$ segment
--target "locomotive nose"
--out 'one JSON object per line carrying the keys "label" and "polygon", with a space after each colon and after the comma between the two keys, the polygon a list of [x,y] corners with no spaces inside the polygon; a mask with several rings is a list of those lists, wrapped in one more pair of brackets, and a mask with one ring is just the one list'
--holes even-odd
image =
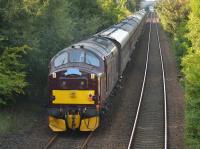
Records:
{"label": "locomotive nose", "polygon": [[98,91],[98,81],[96,74],[90,72],[86,70],[80,70],[76,68],[69,68],[69,69],[59,72],[58,72],[50,77],[50,81],[49,81],[52,94],[52,104],[77,104],[81,105],[86,104],[95,104],[95,97],[97,97]]}

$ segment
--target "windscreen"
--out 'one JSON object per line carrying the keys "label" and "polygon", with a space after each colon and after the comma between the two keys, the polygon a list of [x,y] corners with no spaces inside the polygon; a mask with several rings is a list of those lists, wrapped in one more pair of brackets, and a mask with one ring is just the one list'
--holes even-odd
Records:
{"label": "windscreen", "polygon": [[70,62],[84,62],[84,51],[78,50],[71,50],[70,53]]}
{"label": "windscreen", "polygon": [[57,67],[64,65],[68,63],[85,63],[89,65],[95,66],[96,67],[100,67],[100,61],[98,57],[94,54],[91,52],[83,50],[79,50],[77,49],[75,50],[70,50],[66,52],[64,52],[57,56],[54,60],[54,66]]}

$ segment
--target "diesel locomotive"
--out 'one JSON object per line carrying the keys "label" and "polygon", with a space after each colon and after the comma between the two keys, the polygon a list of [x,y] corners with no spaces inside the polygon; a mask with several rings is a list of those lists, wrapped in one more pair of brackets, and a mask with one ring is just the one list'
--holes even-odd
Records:
{"label": "diesel locomotive", "polygon": [[49,66],[49,74],[48,78],[49,90],[48,117],[49,121],[49,126],[52,131],[56,132],[78,129],[81,131],[93,131],[99,127],[100,119],[100,111],[105,105],[107,99],[125,69],[128,62],[129,61],[135,47],[136,42],[141,34],[147,16],[145,11],[141,10],[128,17],[118,24],[114,25],[109,28],[94,35],[89,38],[64,49],[57,53],[51,60]]}

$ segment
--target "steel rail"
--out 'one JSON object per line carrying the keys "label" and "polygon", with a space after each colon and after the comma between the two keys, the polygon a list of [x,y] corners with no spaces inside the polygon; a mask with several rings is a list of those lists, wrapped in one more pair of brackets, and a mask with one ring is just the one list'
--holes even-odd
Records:
{"label": "steel rail", "polygon": [[47,149],[51,146],[58,136],[58,134],[55,134],[54,136],[50,138],[50,139],[43,149]]}
{"label": "steel rail", "polygon": [[140,95],[140,97],[137,110],[134,123],[132,130],[131,135],[128,146],[128,149],[130,149],[132,144],[133,136],[134,136],[137,123],[140,110],[143,97],[144,90],[145,86],[147,73],[148,69],[149,57],[150,48],[151,34],[152,20],[151,22],[152,17],[152,13],[151,15],[150,24],[149,36],[148,45],[146,59],[145,71],[143,80],[142,87]]}
{"label": "steel rail", "polygon": [[164,98],[164,115],[165,117],[164,130],[165,135],[164,140],[164,149],[167,149],[167,132],[168,134],[167,129],[168,125],[166,124],[168,123],[167,116],[167,100],[166,85],[165,72],[163,58],[162,50],[160,42],[160,38],[158,30],[158,26],[156,22],[156,24],[157,36],[159,48],[161,61],[162,71],[163,86]]}
{"label": "steel rail", "polygon": [[[56,134],[54,135],[50,138],[48,142],[44,147],[43,149],[49,149],[50,147],[55,141],[59,134]],[[84,142],[81,146],[80,149],[85,149],[93,134],[93,132],[90,132],[90,133],[87,137]]]}
{"label": "steel rail", "polygon": [[85,149],[92,136],[92,135],[95,133],[91,132],[90,133],[82,145],[80,149]]}

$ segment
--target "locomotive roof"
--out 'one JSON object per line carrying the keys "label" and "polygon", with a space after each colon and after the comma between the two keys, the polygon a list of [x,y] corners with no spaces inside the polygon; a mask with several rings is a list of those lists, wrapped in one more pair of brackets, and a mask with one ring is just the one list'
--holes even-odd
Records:
{"label": "locomotive roof", "polygon": [[141,22],[143,18],[146,13],[146,12],[142,10],[143,11],[139,11],[128,17],[124,20],[118,24],[114,25],[107,29],[102,31],[103,32],[98,33],[98,35],[104,37],[113,39],[120,43],[122,47],[123,47],[129,38],[135,31],[137,28],[137,27]]}
{"label": "locomotive roof", "polygon": [[104,37],[94,36],[88,39],[83,41],[76,44],[74,45],[84,46],[84,48],[89,50],[95,53],[101,57],[103,60],[104,58],[104,57],[108,55],[114,50],[117,48],[115,44],[110,40]]}
{"label": "locomotive roof", "polygon": [[58,56],[65,51],[67,51],[73,49],[85,49],[90,51],[96,54],[103,59],[104,59],[104,57],[108,55],[114,50],[117,48],[114,43],[110,40],[104,37],[94,36],[86,40],[84,40],[71,46],[72,47],[68,47],[58,52],[52,59],[52,60],[56,58]]}

